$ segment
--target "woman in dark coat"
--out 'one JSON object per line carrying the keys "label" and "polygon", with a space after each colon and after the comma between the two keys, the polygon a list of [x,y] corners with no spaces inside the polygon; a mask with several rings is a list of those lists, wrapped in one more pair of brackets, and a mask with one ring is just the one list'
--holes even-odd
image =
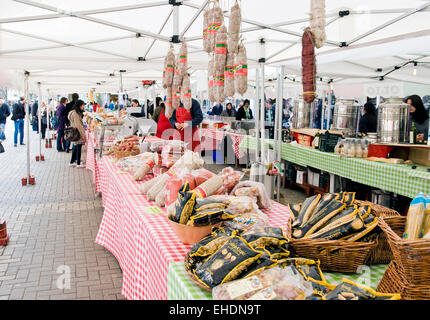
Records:
{"label": "woman in dark coat", "polygon": [[374,105],[370,102],[367,102],[364,106],[363,110],[363,114],[364,114],[360,120],[359,125],[359,132],[362,133],[366,134],[370,132],[377,132],[377,118],[376,109]]}

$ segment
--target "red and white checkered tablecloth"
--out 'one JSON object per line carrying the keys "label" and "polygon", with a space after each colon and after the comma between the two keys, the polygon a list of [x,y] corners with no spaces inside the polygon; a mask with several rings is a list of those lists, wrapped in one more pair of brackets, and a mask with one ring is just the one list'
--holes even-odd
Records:
{"label": "red and white checkered tablecloth", "polygon": [[240,159],[244,154],[239,148],[240,144],[242,140],[246,135],[239,134],[233,133],[227,131],[223,131],[210,128],[201,129],[201,136],[204,137],[202,144],[203,150],[216,150],[226,135],[228,135],[232,138],[233,142],[232,147],[235,153],[237,158]]}
{"label": "red and white checkered tablecloth", "polygon": [[243,139],[246,135],[244,135],[233,133],[228,132],[227,134],[232,138],[233,142],[233,146],[232,146],[237,158],[240,159],[244,154],[239,148],[240,145]]}
{"label": "red and white checkered tablecloth", "polygon": [[[96,240],[98,244],[109,250],[117,259],[123,272],[123,281],[122,294],[128,299],[167,299],[167,275],[170,262],[175,261],[182,261],[191,246],[185,245],[181,242],[169,225],[164,209],[162,214],[155,214],[147,211],[148,207],[155,206],[154,202],[148,201],[146,197],[139,192],[139,185],[144,182],[135,182],[130,174],[122,174],[113,161],[113,157],[104,156],[100,164],[103,200],[105,209]],[[287,222],[288,214],[287,207],[275,202],[271,209],[265,211],[272,226],[285,227]]]}

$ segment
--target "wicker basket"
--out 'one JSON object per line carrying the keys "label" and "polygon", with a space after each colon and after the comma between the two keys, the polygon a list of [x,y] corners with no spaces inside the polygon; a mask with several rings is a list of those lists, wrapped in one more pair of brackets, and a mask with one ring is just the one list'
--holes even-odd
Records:
{"label": "wicker basket", "polygon": [[[384,232],[380,232],[376,237],[377,246],[371,249],[367,258],[366,259],[366,265],[381,264],[387,264],[393,259],[393,255],[386,236]],[[355,200],[355,204],[360,205],[370,205],[371,209],[371,214],[377,217],[396,217],[401,215],[395,210],[370,202],[366,201]]]}
{"label": "wicker basket", "polygon": [[430,300],[430,286],[417,285],[413,285],[407,282],[404,276],[400,271],[396,262],[393,260],[389,265],[385,272],[383,277],[377,288],[377,292],[388,293],[399,293],[402,297],[402,299],[409,300]]}
{"label": "wicker basket", "polygon": [[292,249],[298,256],[315,260],[320,260],[320,266],[323,271],[346,272],[351,272],[356,273],[359,266],[364,265],[371,249],[377,246],[377,241],[361,242],[352,242],[344,240],[305,239],[293,239],[291,235],[292,226],[291,228],[292,220],[290,219],[287,225],[287,237],[290,241],[290,245]]}
{"label": "wicker basket", "polygon": [[430,240],[404,240],[392,229],[405,229],[406,221],[406,217],[388,218],[378,218],[379,225],[384,232],[386,234],[396,262],[399,270],[405,277],[408,283],[417,286],[430,286]]}
{"label": "wicker basket", "polygon": [[188,252],[184,260],[185,270],[186,268],[187,273],[193,282],[200,288],[208,292],[212,292],[212,289],[209,288],[203,285],[201,282],[197,280],[195,275],[192,270],[191,266],[193,262],[193,260],[191,256],[190,257],[190,252]]}

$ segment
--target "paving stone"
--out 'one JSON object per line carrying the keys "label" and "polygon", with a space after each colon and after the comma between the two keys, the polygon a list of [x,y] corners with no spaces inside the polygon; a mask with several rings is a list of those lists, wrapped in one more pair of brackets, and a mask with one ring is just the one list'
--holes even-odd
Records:
{"label": "paving stone", "polygon": [[[45,162],[36,162],[33,155],[38,154],[38,137],[35,132],[30,131],[31,147],[31,172],[36,178],[36,185],[21,187],[21,179],[26,173],[26,147],[13,148],[13,126],[9,119],[6,125],[6,140],[3,144],[6,150],[0,158],[0,189],[9,191],[0,193],[0,208],[1,218],[6,220],[10,238],[8,246],[0,247],[0,299],[26,300],[89,299],[125,299],[121,294],[122,272],[115,258],[105,249],[94,242],[103,214],[103,208],[101,198],[95,195],[91,171],[67,167],[70,154],[56,152],[54,140],[54,149],[43,149],[41,153],[45,155]],[[60,275],[57,268],[62,265],[70,266],[70,289],[58,290],[56,282]]]}

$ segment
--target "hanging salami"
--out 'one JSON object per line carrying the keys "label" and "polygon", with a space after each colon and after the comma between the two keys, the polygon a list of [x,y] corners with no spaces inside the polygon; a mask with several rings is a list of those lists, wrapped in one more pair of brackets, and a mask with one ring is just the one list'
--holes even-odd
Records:
{"label": "hanging salami", "polygon": [[304,102],[311,103],[314,101],[316,94],[316,64],[314,44],[314,38],[310,28],[306,28],[303,34],[302,39],[302,73],[303,95]]}
{"label": "hanging salami", "polygon": [[224,73],[220,73],[222,74],[215,74],[214,79],[215,97],[215,101],[218,103],[223,103],[225,100],[226,96],[224,90]]}
{"label": "hanging salami", "polygon": [[169,118],[171,117],[173,112],[172,101],[172,88],[170,87],[169,86],[166,90],[166,96],[165,111],[165,115],[168,119]]}
{"label": "hanging salami", "polygon": [[222,9],[219,7],[218,2],[212,10],[212,17],[213,17],[210,35],[211,47],[211,52],[215,50],[216,40],[216,35],[219,29],[220,29],[224,22],[224,18]]}
{"label": "hanging salami", "polygon": [[191,109],[192,101],[191,91],[190,78],[188,74],[186,72],[183,78],[182,87],[181,91],[182,91],[181,97],[181,101],[184,106],[184,108],[188,111]]}
{"label": "hanging salami", "polygon": [[237,1],[236,1],[235,5],[231,8],[228,31],[228,51],[236,53],[237,51],[239,40],[240,31],[241,23],[241,10]]}
{"label": "hanging salami", "polygon": [[166,88],[171,87],[173,83],[174,70],[175,64],[175,57],[174,52],[173,45],[171,45],[167,54],[166,59],[166,63],[164,72],[164,76],[165,82],[163,83],[163,87]]}
{"label": "hanging salami", "polygon": [[222,25],[218,31],[216,35],[216,41],[214,59],[215,57],[215,73],[218,74],[224,73],[226,63],[227,51],[227,34],[226,29],[224,25]]}
{"label": "hanging salami", "polygon": [[225,95],[229,97],[230,97],[234,96],[235,92],[234,75],[234,52],[232,52],[228,51],[227,56],[226,65],[224,73],[224,87]]}
{"label": "hanging salami", "polygon": [[246,49],[242,43],[239,46],[238,51],[239,49],[237,56],[236,54],[235,63],[234,79],[235,85],[235,89],[236,93],[242,95],[246,93],[248,86],[248,71],[247,58]]}
{"label": "hanging salami", "polygon": [[211,11],[212,10],[208,9],[206,10],[205,10],[203,18],[203,47],[205,52],[210,53],[211,51],[211,43],[209,39],[209,31],[210,15]]}
{"label": "hanging salami", "polygon": [[180,72],[179,65],[179,55],[177,55],[174,69],[173,86],[174,87],[180,87],[182,83],[182,76]]}
{"label": "hanging salami", "polygon": [[172,88],[172,106],[173,110],[176,110],[180,105],[180,95],[181,97],[180,87],[178,86],[173,85]]}
{"label": "hanging salami", "polygon": [[212,102],[216,101],[215,100],[214,83],[214,57],[212,56],[209,61],[208,66],[208,99]]}
{"label": "hanging salami", "polygon": [[181,77],[184,77],[186,73],[187,69],[187,64],[188,54],[187,45],[185,41],[183,41],[179,52],[179,70]]}
{"label": "hanging salami", "polygon": [[326,38],[326,33],[325,29],[326,25],[325,8],[325,0],[311,0],[310,26],[311,31],[314,36],[314,44],[316,48],[321,48],[323,45]]}

